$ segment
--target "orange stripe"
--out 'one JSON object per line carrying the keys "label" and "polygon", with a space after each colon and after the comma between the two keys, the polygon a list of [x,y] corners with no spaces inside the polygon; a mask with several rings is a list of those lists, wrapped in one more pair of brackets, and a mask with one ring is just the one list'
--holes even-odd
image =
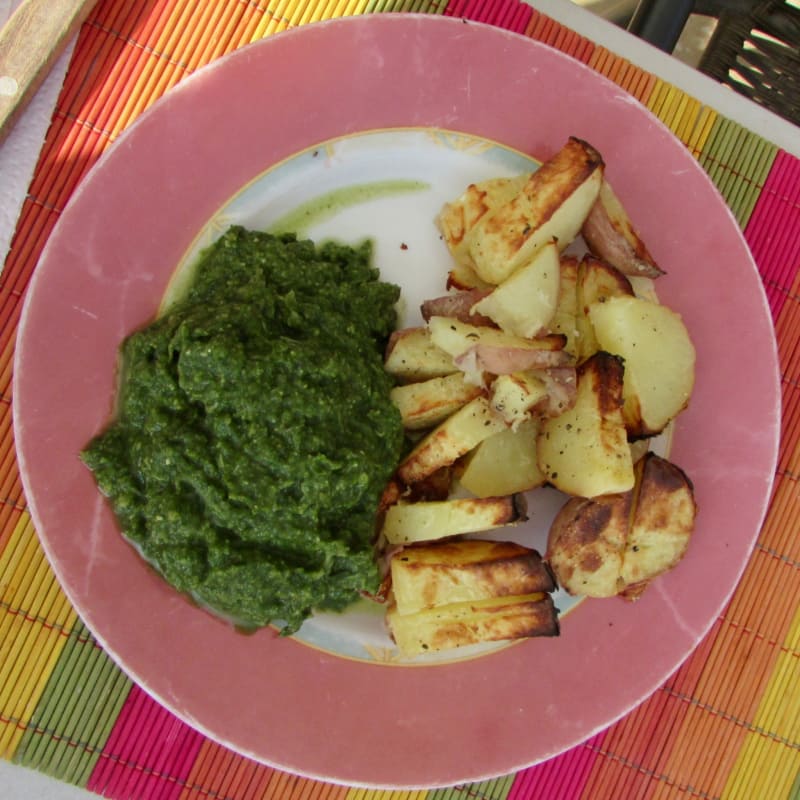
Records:
{"label": "orange stripe", "polygon": [[175,47],[186,33],[186,29],[191,27],[191,12],[194,6],[190,6],[188,0],[172,0],[159,17],[159,24],[148,39],[141,42],[145,47],[142,67],[125,88],[125,102],[120,104],[120,110],[111,132],[112,139],[117,137],[122,130],[143,111],[149,100],[156,92],[154,85],[159,86],[178,68],[183,69],[183,65],[176,65],[173,60]]}

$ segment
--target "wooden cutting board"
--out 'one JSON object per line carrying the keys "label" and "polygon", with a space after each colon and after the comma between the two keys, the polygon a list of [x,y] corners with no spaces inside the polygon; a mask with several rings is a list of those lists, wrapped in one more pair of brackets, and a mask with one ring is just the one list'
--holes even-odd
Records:
{"label": "wooden cutting board", "polygon": [[12,127],[14,121],[35,92],[53,64],[95,5],[96,0],[23,0],[6,24],[0,31],[0,142]]}

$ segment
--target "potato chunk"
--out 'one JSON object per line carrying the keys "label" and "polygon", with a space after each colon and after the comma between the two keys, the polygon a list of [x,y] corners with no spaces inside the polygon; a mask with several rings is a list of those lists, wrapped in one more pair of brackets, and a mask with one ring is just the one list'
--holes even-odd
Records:
{"label": "potato chunk", "polygon": [[396,607],[390,607],[387,613],[387,623],[399,650],[408,657],[482,643],[512,640],[537,636],[557,636],[559,631],[557,613],[550,594],[538,593],[529,595],[450,604],[407,615],[398,614]]}
{"label": "potato chunk", "polygon": [[634,484],[633,464],[622,412],[624,367],[621,359],[601,351],[578,367],[575,404],[561,415],[543,420],[537,442],[537,454],[540,467],[550,483],[567,494],[585,497],[628,491]]}
{"label": "potato chunk", "polygon": [[530,260],[535,252],[544,245],[556,240],[561,251],[571,243],[580,230],[598,195],[602,181],[604,166],[602,158],[593,147],[572,136],[561,150],[534,172],[519,193],[487,215],[467,239],[469,254],[480,277],[489,283],[500,284],[523,264]]}
{"label": "potato chunk", "polygon": [[466,381],[461,372],[450,375],[395,387],[390,392],[390,397],[400,412],[404,427],[409,430],[419,430],[428,428],[440,423],[468,402],[481,394],[481,388]]}
{"label": "potato chunk", "polygon": [[458,479],[462,486],[477,497],[490,497],[528,491],[545,484],[545,477],[539,466],[536,454],[536,445],[540,422],[533,418],[523,422],[514,430],[510,428],[496,433],[479,444],[467,457],[465,466]]}
{"label": "potato chunk", "polygon": [[401,381],[421,381],[458,372],[451,357],[436,346],[431,340],[430,334],[426,327],[416,327],[397,330],[390,337],[385,355],[384,368],[391,375]]}
{"label": "potato chunk", "polygon": [[451,254],[457,263],[466,267],[466,276],[471,270],[473,265],[468,253],[469,235],[491,211],[507,202],[517,194],[526,183],[528,176],[524,174],[510,178],[495,178],[469,185],[462,195],[455,201],[445,204],[435,222]]}
{"label": "potato chunk", "polygon": [[610,297],[605,302],[593,304],[590,309],[589,316],[599,344],[605,350],[620,356],[625,360],[624,395],[624,419],[629,434],[632,438],[658,434],[687,405],[693,389],[695,372],[695,350],[686,328],[679,315],[667,307],[635,297]]}
{"label": "potato chunk", "polygon": [[634,291],[628,278],[618,270],[610,265],[591,256],[586,256],[582,260],[578,269],[577,284],[579,347],[579,356],[582,361],[601,349],[588,313],[595,303],[604,303],[611,297],[634,295]]}
{"label": "potato chunk", "polygon": [[652,579],[675,566],[686,553],[694,527],[697,510],[692,483],[681,469],[671,462],[649,452],[637,465],[637,477],[636,498],[632,524],[627,540],[620,578],[624,586],[624,594],[630,598],[638,597]]}
{"label": "potato chunk", "polygon": [[507,495],[480,499],[476,498],[461,498],[438,501],[407,503],[401,502],[390,507],[385,514],[382,533],[389,544],[404,544],[441,539],[458,535],[479,532],[514,524],[527,519],[525,498],[520,495]]}
{"label": "potato chunk", "polygon": [[392,591],[399,613],[406,615],[423,610],[456,603],[479,601],[555,590],[555,582],[552,574],[539,553],[516,543],[466,539],[457,541],[431,543],[406,547],[391,558]]}
{"label": "potato chunk", "polygon": [[473,308],[474,312],[489,317],[504,331],[522,337],[533,337],[545,332],[555,313],[559,298],[560,278],[560,262],[558,250],[555,243],[551,242],[542,246],[534,255],[531,261],[521,267],[490,293],[476,303]]}
{"label": "potato chunk", "polygon": [[561,334],[566,337],[565,350],[576,359],[578,355],[578,338],[577,317],[578,313],[577,292],[577,280],[579,260],[573,256],[562,255],[560,262],[560,279],[559,296],[554,314],[550,324],[551,332]]}
{"label": "potato chunk", "polygon": [[407,484],[422,480],[441,468],[451,464],[471,450],[486,438],[506,427],[504,422],[491,411],[488,401],[484,396],[478,396],[468,403],[427,434],[404,459],[398,467],[397,474],[400,480]]}
{"label": "potato chunk", "polygon": [[558,513],[550,528],[546,556],[562,588],[570,594],[600,598],[614,596],[624,588],[621,577],[630,522],[633,492],[627,492],[595,498],[574,497],[568,500]]}
{"label": "potato chunk", "polygon": [[696,507],[692,484],[680,468],[650,451],[636,463],[636,483],[629,492],[592,499],[572,497],[561,509],[550,528],[546,557],[557,577],[559,583],[568,593],[593,597],[607,597],[620,594],[630,599],[638,597],[652,580],[675,566],[686,552],[695,523]]}
{"label": "potato chunk", "polygon": [[513,427],[517,427],[521,422],[530,417],[530,411],[547,396],[548,386],[536,371],[524,371],[497,376],[490,387],[489,399],[492,410],[508,424]]}

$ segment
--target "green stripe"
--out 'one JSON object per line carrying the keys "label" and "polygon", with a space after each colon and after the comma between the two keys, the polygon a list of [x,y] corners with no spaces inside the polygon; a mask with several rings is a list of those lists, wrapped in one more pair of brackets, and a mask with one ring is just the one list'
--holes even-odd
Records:
{"label": "green stripe", "polygon": [[746,226],[778,149],[762,137],[752,132],[735,122],[719,116],[715,121],[699,161],[726,201],[741,227]]}
{"label": "green stripe", "polygon": [[787,799],[788,800],[800,800],[800,770],[796,777]]}
{"label": "green stripe", "polygon": [[70,632],[68,641],[57,662],[15,755],[15,762],[72,783],[85,784],[97,760],[130,689],[131,683],[95,642],[83,624],[79,620]]}
{"label": "green stripe", "polygon": [[426,800],[477,800],[505,800],[510,792],[515,777],[513,773],[496,779],[429,791]]}

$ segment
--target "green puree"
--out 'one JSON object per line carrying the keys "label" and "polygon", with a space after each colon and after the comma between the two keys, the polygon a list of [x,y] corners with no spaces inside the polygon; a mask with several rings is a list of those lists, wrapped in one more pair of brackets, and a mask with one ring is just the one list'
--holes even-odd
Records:
{"label": "green puree", "polygon": [[400,416],[389,399],[390,379],[383,370],[382,353],[394,325],[398,287],[379,281],[368,242],[356,248],[329,243],[317,247],[290,234],[277,236],[233,227],[201,256],[187,293],[149,326],[124,341],[117,416],[108,429],[90,443],[82,456],[111,502],[124,533],[172,585],[206,607],[246,628],[279,623],[284,634],[294,632],[314,608],[342,610],[363,590],[375,591],[380,578],[371,552],[378,499],[399,458],[404,440]]}

